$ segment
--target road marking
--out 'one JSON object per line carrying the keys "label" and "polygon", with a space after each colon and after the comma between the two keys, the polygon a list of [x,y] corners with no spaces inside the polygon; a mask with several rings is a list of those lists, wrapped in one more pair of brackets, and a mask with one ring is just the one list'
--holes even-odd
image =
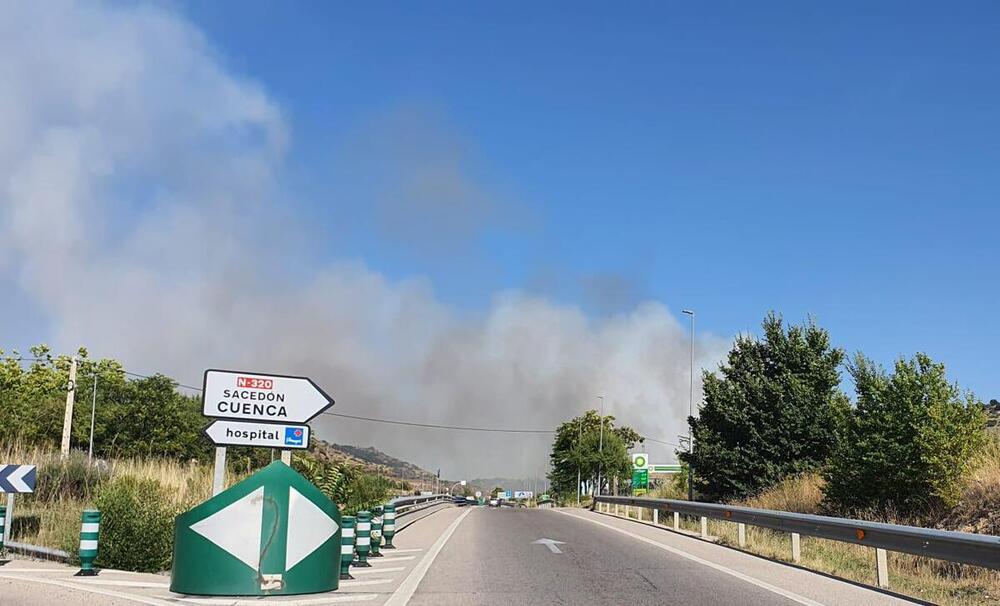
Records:
{"label": "road marking", "polygon": [[556,545],[562,544],[566,544],[563,542],[554,540],[546,538],[542,538],[531,543],[534,544],[539,544],[546,545],[551,552],[556,554],[560,554],[563,552]]}
{"label": "road marking", "polygon": [[29,578],[0,574],[0,578],[30,582],[63,587],[65,588],[127,600],[150,606],[172,606],[172,602],[159,599],[103,589],[91,588],[83,586],[77,583],[73,583],[49,579],[41,579]]}
{"label": "road marking", "polygon": [[134,581],[105,580],[99,579],[76,580],[75,578],[73,582],[81,583],[84,585],[102,585],[128,587],[151,588],[169,588],[169,583]]}
{"label": "road marking", "polygon": [[374,565],[384,563],[390,563],[403,561],[412,560],[416,558],[416,556],[405,556],[401,557],[396,557],[390,558],[386,557],[380,558],[369,558],[368,562]]}
{"label": "road marking", "polygon": [[[25,573],[29,572],[34,573],[61,573],[74,574],[79,569],[75,568],[9,568],[0,568],[0,572],[5,573]],[[127,571],[122,571],[106,569],[100,569],[100,574],[126,574],[130,575],[147,574],[145,573],[138,573]]]}
{"label": "road marking", "polygon": [[404,565],[399,567],[383,568],[374,568],[360,569],[352,568],[350,572],[352,576],[358,575],[379,574],[400,571],[405,570]]}
{"label": "road marking", "polygon": [[[320,606],[326,604],[331,604],[370,601],[377,598],[379,594],[351,594],[345,595],[287,601],[278,601],[270,602],[287,606]],[[214,605],[225,606],[259,606],[263,603],[260,597],[249,599],[217,598],[191,598],[170,596],[171,602],[167,603],[171,606],[176,606],[176,602],[183,602],[193,604],[210,606]]]}
{"label": "road marking", "polygon": [[[409,548],[403,549],[393,548],[395,549],[383,551],[387,557],[393,555],[391,554],[402,553],[419,552],[424,550],[421,548]],[[384,546],[382,549],[385,550]]]}
{"label": "road marking", "polygon": [[807,606],[824,606],[823,604],[787,590],[754,578],[722,565],[704,559],[676,548],[669,546],[648,538],[585,516],[580,516],[557,510],[551,511],[581,520],[590,522],[641,541],[690,560],[699,563],[757,586]]}
{"label": "road marking", "polygon": [[464,518],[471,513],[472,509],[468,509],[450,524],[441,536],[433,545],[428,552],[385,603],[384,606],[406,606],[431,565]]}
{"label": "road marking", "polygon": [[364,586],[391,583],[394,579],[375,579],[371,580],[344,580],[339,583],[339,587],[347,587]]}

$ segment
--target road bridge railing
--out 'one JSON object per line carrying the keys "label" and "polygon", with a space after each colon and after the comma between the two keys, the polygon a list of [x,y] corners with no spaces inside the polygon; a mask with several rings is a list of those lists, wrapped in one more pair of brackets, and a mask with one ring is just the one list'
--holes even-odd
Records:
{"label": "road bridge railing", "polygon": [[883,588],[889,587],[887,552],[892,551],[1000,570],[1000,536],[984,535],[817,515],[716,504],[644,497],[620,496],[597,496],[593,507],[602,512],[618,514],[621,507],[625,507],[625,516],[630,517],[630,509],[651,510],[653,523],[658,525],[660,512],[673,513],[673,529],[680,530],[680,515],[699,517],[702,538],[708,538],[707,520],[712,519],[738,524],[738,541],[741,548],[746,546],[746,524],[791,534],[792,561],[800,562],[800,536],[803,535],[871,547],[875,550],[877,585]]}

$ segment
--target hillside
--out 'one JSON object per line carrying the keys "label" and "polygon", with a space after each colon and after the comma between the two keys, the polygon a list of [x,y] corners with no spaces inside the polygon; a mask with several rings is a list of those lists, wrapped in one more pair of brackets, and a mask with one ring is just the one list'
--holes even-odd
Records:
{"label": "hillside", "polygon": [[[396,458],[373,447],[362,447],[350,445],[333,444],[318,439],[313,453],[320,458],[338,462],[347,462],[356,465],[360,465],[373,474],[381,474],[409,483],[419,490],[434,489],[436,477],[435,472],[426,470],[412,463]],[[440,484],[446,486],[452,483],[442,478]]]}

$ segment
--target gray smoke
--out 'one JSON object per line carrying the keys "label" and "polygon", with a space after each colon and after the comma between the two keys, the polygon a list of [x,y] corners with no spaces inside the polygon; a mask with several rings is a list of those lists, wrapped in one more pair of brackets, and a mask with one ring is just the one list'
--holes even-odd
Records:
{"label": "gray smoke", "polygon": [[[606,397],[606,410],[650,437],[672,440],[683,431],[688,399],[688,342],[685,326],[661,304],[647,301],[610,317],[594,320],[578,308],[521,292],[499,292],[488,307],[474,314],[438,300],[426,279],[391,280],[359,261],[312,262],[317,234],[279,181],[284,155],[291,138],[285,118],[260,85],[229,72],[200,32],[163,6],[54,2],[4,4],[0,11],[0,264],[0,283],[16,284],[18,296],[37,305],[48,325],[37,332],[61,352],[86,344],[94,355],[117,357],[135,372],[165,372],[183,382],[198,384],[204,367],[221,367],[310,375],[337,398],[336,412],[455,425],[548,429]],[[375,447],[452,477],[544,474],[550,436],[470,433],[400,427],[325,417],[314,425],[320,438]],[[441,158],[431,145],[426,154],[401,154],[388,169],[397,177],[378,212],[405,217],[414,207],[449,217],[448,205],[471,205],[446,226],[453,239],[504,204],[502,198],[483,192],[450,151]],[[709,336],[697,343],[698,366],[713,367],[728,343]],[[673,448],[649,444],[654,459],[673,461]],[[19,320],[5,313],[0,322],[0,341]],[[391,230],[405,227],[389,216]]]}

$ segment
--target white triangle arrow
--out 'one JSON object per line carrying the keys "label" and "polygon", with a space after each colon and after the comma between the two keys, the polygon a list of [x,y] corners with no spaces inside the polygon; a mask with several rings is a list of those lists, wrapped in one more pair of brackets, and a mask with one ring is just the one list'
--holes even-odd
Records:
{"label": "white triangle arrow", "polygon": [[542,544],[547,546],[552,553],[562,553],[560,549],[556,545],[566,544],[564,542],[558,541],[551,539],[547,538],[543,538],[533,542],[532,544]]}
{"label": "white triangle arrow", "polygon": [[10,484],[18,491],[23,492],[31,492],[32,490],[22,478],[32,471],[33,467],[25,465],[14,471],[7,479]]}
{"label": "white triangle arrow", "polygon": [[289,498],[288,525],[285,569],[286,573],[338,532],[339,527],[335,520],[294,488],[290,486]]}
{"label": "white triangle arrow", "polygon": [[193,524],[190,528],[242,562],[256,571],[259,566],[264,488],[261,487],[219,511]]}

